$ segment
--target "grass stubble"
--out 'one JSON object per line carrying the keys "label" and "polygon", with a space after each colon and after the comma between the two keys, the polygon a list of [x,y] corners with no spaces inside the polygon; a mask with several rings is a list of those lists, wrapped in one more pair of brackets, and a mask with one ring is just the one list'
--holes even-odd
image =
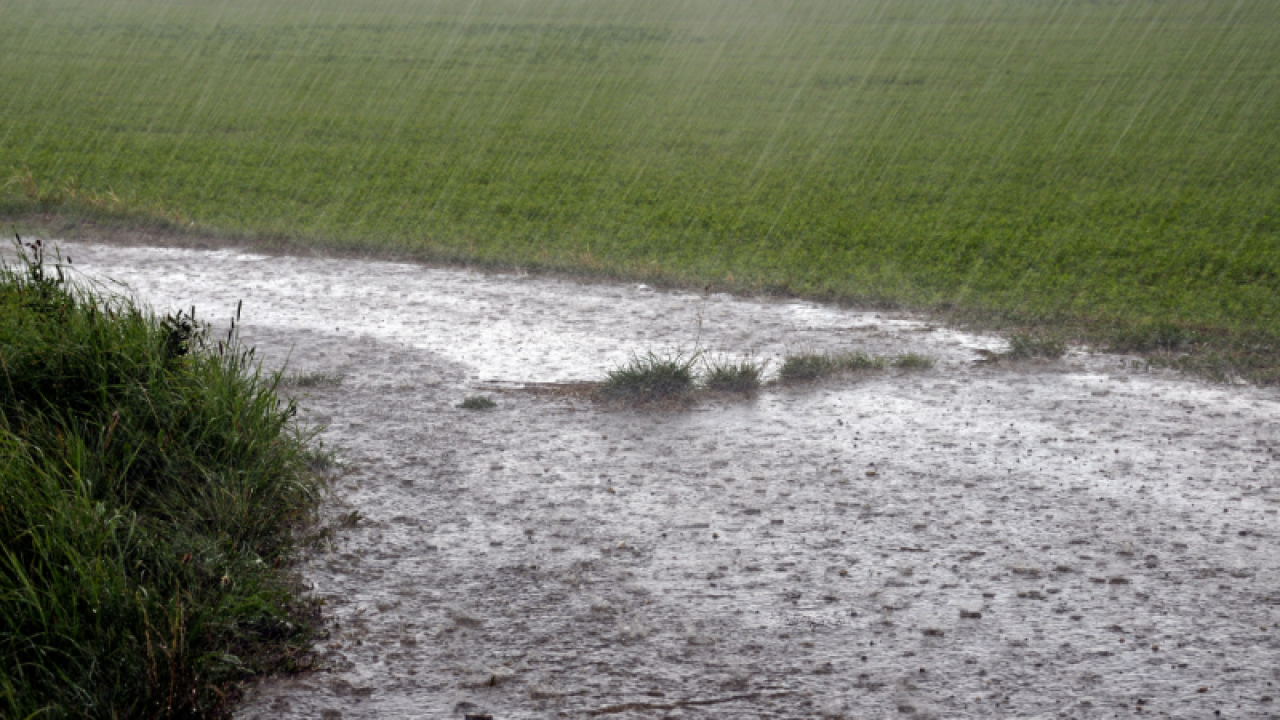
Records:
{"label": "grass stubble", "polygon": [[1047,336],[1219,377],[1280,382],[1280,136],[1277,132],[1280,5],[1269,0],[1038,4],[1012,0],[858,0],[797,5],[771,0],[512,3],[508,0],[362,3],[358,16],[344,0],[213,5],[152,0],[7,0],[0,30],[0,171],[13,179],[0,194],[0,219],[70,237],[134,228],[164,243],[192,234],[250,243],[383,252],[422,259],[634,279],[654,284],[785,295],[929,311],[960,325]]}
{"label": "grass stubble", "polygon": [[294,405],[275,394],[281,375],[263,373],[232,331],[217,340],[187,312],[159,318],[128,299],[106,296],[70,281],[67,263],[44,256],[44,246],[23,246],[24,262],[0,267],[0,623],[0,716],[11,718],[153,718],[229,716],[243,681],[260,673],[296,671],[310,666],[309,643],[318,607],[299,592],[288,572],[324,485],[319,472],[328,457],[294,419]]}

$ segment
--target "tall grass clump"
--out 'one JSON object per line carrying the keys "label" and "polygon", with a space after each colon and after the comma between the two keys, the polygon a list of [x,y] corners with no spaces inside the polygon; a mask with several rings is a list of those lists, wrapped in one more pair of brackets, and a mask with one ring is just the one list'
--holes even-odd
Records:
{"label": "tall grass clump", "polygon": [[892,358],[889,362],[892,367],[903,370],[927,370],[933,368],[935,364],[934,359],[928,356],[916,353],[905,353]]}
{"label": "tall grass clump", "polygon": [[294,669],[306,664],[308,604],[296,595],[282,568],[294,557],[296,531],[307,520],[321,487],[307,463],[315,454],[293,420],[295,406],[276,397],[277,375],[263,375],[233,333],[217,342],[186,312],[159,318],[128,299],[106,297],[70,281],[62,262],[46,263],[39,243],[23,248],[19,264],[0,266],[0,714],[13,718],[148,718],[228,716],[236,696],[236,682],[258,673]]}
{"label": "tall grass clump", "polygon": [[725,357],[704,358],[704,369],[701,380],[704,389],[714,392],[749,394],[759,390],[766,363],[747,358],[736,361]]}
{"label": "tall grass clump", "polygon": [[887,363],[884,358],[856,352],[828,353],[807,352],[786,356],[779,371],[778,379],[783,382],[811,381],[839,373],[863,370],[883,369]]}
{"label": "tall grass clump", "polygon": [[463,400],[457,407],[462,409],[473,410],[485,410],[495,408],[496,404],[491,398],[484,396],[472,396]]}
{"label": "tall grass clump", "polygon": [[634,355],[626,364],[609,372],[600,389],[605,398],[642,404],[683,399],[695,389],[696,379],[695,366],[701,353],[661,355],[651,352]]}

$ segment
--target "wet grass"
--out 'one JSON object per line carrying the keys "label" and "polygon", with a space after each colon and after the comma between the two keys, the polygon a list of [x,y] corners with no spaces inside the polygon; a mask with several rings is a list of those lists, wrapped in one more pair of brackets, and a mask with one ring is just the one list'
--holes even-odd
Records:
{"label": "wet grass", "polygon": [[648,404],[680,401],[688,397],[696,389],[696,366],[701,355],[697,352],[686,354],[681,353],[659,354],[651,352],[635,355],[625,364],[608,372],[599,389],[600,395],[609,400],[619,400],[634,404]]}
{"label": "wet grass", "polygon": [[594,388],[594,396],[609,402],[621,402],[631,405],[655,405],[684,408],[704,394],[750,396],[761,388],[767,363],[749,357],[737,358],[696,350],[690,353],[676,352],[662,354],[651,351],[635,355],[626,363],[608,372],[604,381]]}
{"label": "wet grass", "polygon": [[734,359],[726,356],[711,356],[703,355],[703,369],[700,380],[701,386],[710,392],[721,393],[752,394],[761,387],[763,374],[766,368],[766,363],[756,361],[751,358]]}
{"label": "wet grass", "polygon": [[906,353],[894,357],[889,360],[889,365],[897,369],[908,370],[927,370],[933,368],[935,364],[934,359],[925,355],[914,353]]}
{"label": "wet grass", "polygon": [[1062,357],[1067,352],[1067,344],[1061,339],[1056,337],[1024,333],[1014,333],[1009,338],[1009,349],[1003,356],[1014,359],[1028,359],[1032,358],[1055,359]]}
{"label": "wet grass", "polygon": [[0,690],[0,716],[11,718],[148,718],[228,716],[236,697],[238,683],[259,673],[288,671],[308,666],[309,620],[315,608],[297,593],[285,573],[322,487],[314,472],[332,459],[296,429],[293,405],[276,397],[279,375],[263,375],[233,334],[215,340],[186,313],[158,318],[126,299],[108,298],[64,281],[66,263],[40,260],[44,247],[31,247],[32,263],[0,268]]}
{"label": "wet grass", "polygon": [[891,368],[909,371],[917,371],[931,369],[935,363],[931,357],[915,353],[909,353],[893,356],[877,356],[856,352],[803,352],[786,356],[777,375],[777,381],[784,384],[789,383],[813,381],[841,374],[881,370]]}
{"label": "wet grass", "polygon": [[836,2],[621,0],[366,2],[183,3],[165,0],[7,0],[0,25],[0,181],[0,217],[147,224],[244,238],[391,251],[417,257],[635,278],[650,282],[927,309],[989,325],[1050,329],[1074,342],[1152,354],[1267,382],[1280,381],[1280,138],[1273,126],[1280,109],[1280,4],[1266,0],[1030,4],[1021,0],[856,0]]}
{"label": "wet grass", "polygon": [[463,400],[457,407],[461,409],[474,410],[485,410],[494,408],[498,405],[491,398],[484,396],[472,396]]}
{"label": "wet grass", "polygon": [[889,361],[883,358],[855,352],[839,353],[819,353],[807,352],[789,355],[785,358],[779,370],[778,379],[781,382],[811,381],[844,372],[884,369]]}
{"label": "wet grass", "polygon": [[658,354],[651,351],[642,355],[635,355],[625,364],[609,372],[605,380],[595,387],[594,396],[607,401],[620,401],[632,405],[664,405],[684,408],[705,394],[750,396],[771,382],[786,384],[819,380],[837,375],[893,368],[908,371],[925,370],[934,367],[934,359],[914,353],[885,357],[856,352],[805,352],[786,356],[774,380],[764,383],[764,375],[767,364],[750,357],[737,359],[725,356],[712,356],[702,351],[691,353]]}

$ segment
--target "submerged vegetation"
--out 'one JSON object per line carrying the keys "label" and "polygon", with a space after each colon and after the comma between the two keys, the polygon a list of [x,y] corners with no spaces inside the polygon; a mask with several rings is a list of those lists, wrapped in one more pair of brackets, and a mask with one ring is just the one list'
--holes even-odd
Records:
{"label": "submerged vegetation", "polygon": [[1075,341],[1220,361],[1257,380],[1280,380],[1280,136],[1273,128],[1280,109],[1280,5],[1270,0],[1028,4],[1022,0],[818,0],[595,1],[419,0],[193,3],[164,0],[4,0],[0,39],[0,172],[13,177],[0,194],[0,216],[26,223],[151,223],[252,239],[395,251],[409,256],[630,277],[642,280],[940,310],[962,320],[1027,330],[1050,324]]}
{"label": "submerged vegetation", "polygon": [[277,375],[262,375],[233,332],[217,341],[187,312],[158,318],[126,299],[102,296],[71,282],[68,264],[43,257],[44,247],[33,243],[23,264],[0,268],[0,618],[0,716],[11,718],[116,718],[218,717],[230,714],[237,682],[258,673],[306,667],[311,605],[297,594],[284,571],[295,554],[296,533],[308,520],[321,486],[313,470],[327,459],[295,425],[293,405],[276,397]]}

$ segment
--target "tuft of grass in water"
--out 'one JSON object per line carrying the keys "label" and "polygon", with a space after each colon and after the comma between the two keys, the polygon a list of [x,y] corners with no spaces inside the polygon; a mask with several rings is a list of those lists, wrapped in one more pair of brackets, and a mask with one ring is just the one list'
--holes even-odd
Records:
{"label": "tuft of grass in water", "polygon": [[1009,337],[1010,349],[1003,356],[1014,359],[1024,359],[1037,358],[1056,359],[1062,357],[1067,351],[1066,343],[1062,340],[1054,337],[1024,333],[1016,333]]}
{"label": "tuft of grass in water", "polygon": [[485,396],[473,396],[465,399],[456,407],[469,410],[482,410],[494,408],[497,404],[491,399]]}
{"label": "tuft of grass in water", "polygon": [[599,391],[607,398],[641,404],[682,399],[693,391],[696,385],[695,367],[701,353],[661,355],[649,352],[642,355],[635,355],[624,365],[609,372]]}
{"label": "tuft of grass in water", "polygon": [[704,357],[704,365],[701,381],[702,386],[709,391],[748,394],[757,391],[761,385],[761,380],[766,363],[755,361],[749,358],[735,361],[724,357],[710,358]]}
{"label": "tuft of grass in water", "polygon": [[924,370],[931,369],[935,363],[934,359],[925,355],[913,353],[906,353],[894,357],[890,359],[889,364],[895,368],[907,370]]}
{"label": "tuft of grass in water", "polygon": [[883,369],[888,362],[883,358],[856,352],[844,353],[803,353],[786,356],[777,376],[780,382],[811,381],[839,373],[863,370]]}
{"label": "tuft of grass in water", "polygon": [[830,356],[826,354],[809,353],[790,355],[785,358],[779,370],[778,379],[783,382],[805,381],[812,380],[827,376],[834,372],[834,364]]}
{"label": "tuft of grass in water", "polygon": [[311,520],[323,482],[312,471],[326,457],[294,423],[295,406],[277,397],[278,374],[264,375],[233,332],[217,341],[187,312],[159,318],[127,299],[103,297],[68,281],[61,258],[46,262],[43,245],[19,246],[25,257],[19,266],[0,265],[0,604],[0,717],[223,717],[230,714],[238,683],[256,674],[300,669],[308,664],[308,618],[314,607],[300,596],[284,571],[296,553],[298,531]]}

